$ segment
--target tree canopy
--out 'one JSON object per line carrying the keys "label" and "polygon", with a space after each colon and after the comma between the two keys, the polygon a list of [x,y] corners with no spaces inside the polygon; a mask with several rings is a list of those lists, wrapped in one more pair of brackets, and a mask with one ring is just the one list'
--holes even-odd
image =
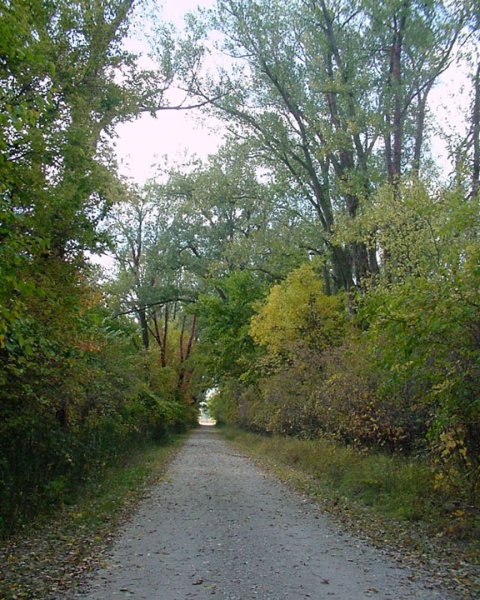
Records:
{"label": "tree canopy", "polygon": [[[0,530],[5,532],[41,505],[63,501],[84,473],[93,473],[141,439],[156,439],[195,421],[200,401],[213,389],[211,407],[217,418],[254,430],[313,438],[325,435],[356,447],[427,455],[438,474],[439,491],[452,497],[478,499],[480,478],[479,343],[479,266],[480,88],[478,46],[478,7],[475,2],[397,0],[218,0],[214,8],[188,16],[183,34],[162,23],[152,23],[152,61],[148,69],[122,46],[136,6],[132,0],[11,0],[0,7],[0,440]],[[142,113],[189,106],[221,121],[226,131],[224,143],[213,156],[170,165],[156,178],[140,186],[119,177],[112,145],[116,125]],[[469,130],[449,138],[450,169],[435,161],[430,146],[440,127],[429,100],[444,73],[459,63],[468,74],[471,104],[463,112]],[[108,274],[91,265],[88,256],[108,251],[114,263]],[[168,102],[168,89],[174,86],[185,95],[179,107]]]}

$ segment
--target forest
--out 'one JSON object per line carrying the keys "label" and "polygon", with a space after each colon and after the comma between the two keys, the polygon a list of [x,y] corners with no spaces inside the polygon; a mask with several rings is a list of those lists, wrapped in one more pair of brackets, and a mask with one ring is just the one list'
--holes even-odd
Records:
{"label": "forest", "polygon": [[[0,535],[7,536],[37,514],[61,505],[108,466],[138,448],[194,426],[204,402],[217,421],[270,436],[280,435],[309,440],[322,438],[366,452],[381,452],[428,461],[439,497],[474,507],[480,503],[480,6],[477,0],[219,0],[213,8],[190,14],[182,33],[160,20],[149,3],[130,0],[2,0],[0,16]],[[114,148],[116,126],[164,110],[190,110],[217,121],[225,130],[224,143],[215,155],[169,166],[142,186],[120,176]],[[446,72],[461,71],[467,99],[458,122],[446,130],[431,101]],[[124,45],[140,16],[149,23],[151,54],[149,66]],[[113,266],[104,271],[92,258],[109,255]],[[440,159],[433,149],[438,139],[446,150]],[[171,90],[181,91],[182,102],[172,102]]]}

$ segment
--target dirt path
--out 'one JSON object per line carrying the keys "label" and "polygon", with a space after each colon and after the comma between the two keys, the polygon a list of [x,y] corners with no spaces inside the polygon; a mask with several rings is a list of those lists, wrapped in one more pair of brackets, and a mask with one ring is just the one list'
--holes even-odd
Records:
{"label": "dirt path", "polygon": [[309,501],[294,493],[227,446],[212,428],[204,427],[193,434],[170,468],[169,477],[152,490],[130,522],[125,526],[113,548],[108,562],[92,582],[84,597],[88,600],[140,599],[153,600],[204,600],[213,596],[221,600],[298,600],[302,598],[352,600],[367,598],[404,600],[412,598],[429,599],[448,599],[438,589],[428,589],[421,579],[378,551],[340,531]]}

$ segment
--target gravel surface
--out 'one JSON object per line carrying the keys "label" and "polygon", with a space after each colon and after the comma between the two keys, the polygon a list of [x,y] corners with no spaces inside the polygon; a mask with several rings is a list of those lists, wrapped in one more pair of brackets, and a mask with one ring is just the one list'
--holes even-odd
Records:
{"label": "gravel surface", "polygon": [[184,448],[171,465],[166,479],[150,491],[131,520],[123,527],[104,566],[79,596],[84,600],[142,599],[151,600],[204,600],[213,596],[221,600],[277,600],[311,598],[315,600],[334,598],[344,600],[379,599],[448,599],[441,590],[428,587],[419,573],[414,574],[386,555],[341,530],[310,501],[295,493],[226,445],[212,428],[203,427],[193,433]]}

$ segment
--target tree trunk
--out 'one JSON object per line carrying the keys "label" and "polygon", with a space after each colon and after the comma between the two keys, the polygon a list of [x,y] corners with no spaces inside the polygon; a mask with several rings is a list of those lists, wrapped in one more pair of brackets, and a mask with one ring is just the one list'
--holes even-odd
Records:
{"label": "tree trunk", "polygon": [[406,0],[401,7],[401,13],[394,16],[393,21],[394,36],[390,50],[390,61],[388,85],[392,96],[391,106],[386,106],[385,117],[386,124],[385,141],[385,148],[387,169],[390,183],[396,185],[402,172],[402,150],[404,131],[404,107],[402,90],[403,86],[402,59],[404,33],[407,19],[407,11],[410,5],[410,0]]}
{"label": "tree trunk", "polygon": [[161,347],[161,363],[162,367],[166,367],[167,361],[166,362],[167,350],[168,327],[169,325],[169,313],[168,304],[165,305],[164,317],[163,340]]}
{"label": "tree trunk", "polygon": [[149,349],[149,335],[147,318],[146,313],[146,308],[143,306],[139,308],[138,313],[142,334],[142,341],[144,349]]}
{"label": "tree trunk", "polygon": [[412,170],[415,176],[419,175],[421,164],[421,159],[424,136],[426,111],[426,106],[428,95],[433,85],[434,79],[431,82],[424,91],[425,92],[418,91],[417,95],[418,101],[416,120],[416,127],[414,147],[414,153]]}
{"label": "tree trunk", "polygon": [[156,312],[153,315],[154,324],[155,330],[155,338],[158,345],[160,349],[160,361],[162,368],[166,367],[166,354],[167,346],[168,324],[168,305],[165,305],[165,319],[164,323],[163,332],[160,331],[160,329]]}
{"label": "tree trunk", "polygon": [[183,317],[180,341],[180,361],[181,365],[179,373],[177,388],[179,394],[184,393],[187,387],[193,373],[193,370],[188,373],[184,363],[187,361],[191,354],[195,337],[197,317],[194,315],[190,329],[189,337],[186,348],[184,348],[184,337],[186,320],[186,316]]}
{"label": "tree trunk", "polygon": [[473,149],[472,180],[472,189],[471,194],[474,198],[478,193],[480,189],[480,126],[480,63],[478,63],[474,81],[474,102],[472,114],[472,127]]}

